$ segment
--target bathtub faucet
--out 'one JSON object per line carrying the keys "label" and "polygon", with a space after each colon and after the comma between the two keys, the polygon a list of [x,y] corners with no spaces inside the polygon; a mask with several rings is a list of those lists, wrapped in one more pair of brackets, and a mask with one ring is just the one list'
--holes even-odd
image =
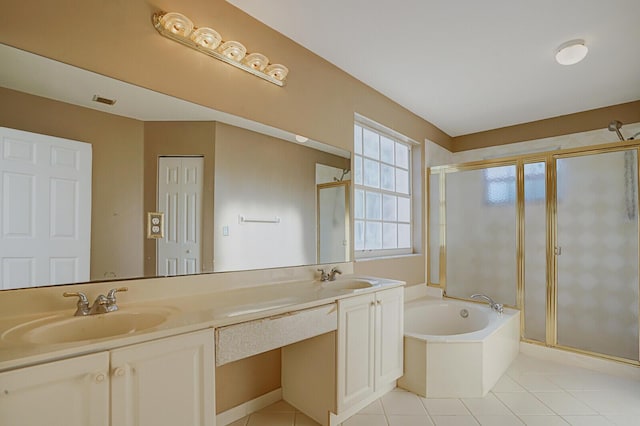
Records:
{"label": "bathtub faucet", "polygon": [[504,308],[503,304],[496,303],[493,299],[486,295],[482,294],[474,294],[470,297],[471,299],[478,298],[483,299],[487,301],[489,304],[490,308],[498,313],[502,314],[504,310]]}

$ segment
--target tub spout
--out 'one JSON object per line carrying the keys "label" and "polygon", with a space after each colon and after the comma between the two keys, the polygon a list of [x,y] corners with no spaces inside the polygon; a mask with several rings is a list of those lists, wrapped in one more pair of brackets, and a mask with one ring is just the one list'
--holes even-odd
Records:
{"label": "tub spout", "polygon": [[491,309],[497,312],[498,313],[502,314],[504,310],[504,308],[503,304],[496,303],[493,299],[486,295],[482,294],[474,294],[470,296],[471,299],[478,298],[483,299],[487,301]]}

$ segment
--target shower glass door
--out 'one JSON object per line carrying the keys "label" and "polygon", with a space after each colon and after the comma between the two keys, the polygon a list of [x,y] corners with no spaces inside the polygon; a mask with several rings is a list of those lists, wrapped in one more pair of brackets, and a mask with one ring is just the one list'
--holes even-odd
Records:
{"label": "shower glass door", "polygon": [[557,235],[555,251],[557,263],[557,345],[637,361],[639,357],[638,314],[639,307],[638,246],[638,214],[637,149],[628,149],[591,154],[556,156],[557,184]]}

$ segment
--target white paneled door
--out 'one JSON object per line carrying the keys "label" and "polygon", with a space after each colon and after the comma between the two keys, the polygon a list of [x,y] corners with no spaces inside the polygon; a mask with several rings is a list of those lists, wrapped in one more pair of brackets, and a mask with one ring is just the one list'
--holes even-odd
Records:
{"label": "white paneled door", "polygon": [[89,280],[90,266],[91,198],[92,150],[91,144],[0,127],[0,288],[4,289],[76,282]]}
{"label": "white paneled door", "polygon": [[164,238],[158,240],[157,247],[157,273],[162,276],[200,273],[201,265],[201,236],[203,177],[204,159],[200,157],[160,157],[158,168],[159,172],[158,183],[158,211],[165,213],[165,231]]}

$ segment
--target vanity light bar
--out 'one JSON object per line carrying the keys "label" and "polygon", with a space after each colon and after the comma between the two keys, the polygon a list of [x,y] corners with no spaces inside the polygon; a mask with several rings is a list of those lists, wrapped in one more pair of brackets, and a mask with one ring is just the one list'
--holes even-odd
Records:
{"label": "vanity light bar", "polygon": [[240,43],[236,41],[223,41],[221,36],[211,28],[203,27],[197,28],[190,19],[180,13],[170,12],[158,12],[153,14],[153,25],[160,34],[172,40],[241,69],[279,86],[283,86],[289,69],[282,64],[270,64],[267,57],[259,53],[247,53],[246,48]]}

